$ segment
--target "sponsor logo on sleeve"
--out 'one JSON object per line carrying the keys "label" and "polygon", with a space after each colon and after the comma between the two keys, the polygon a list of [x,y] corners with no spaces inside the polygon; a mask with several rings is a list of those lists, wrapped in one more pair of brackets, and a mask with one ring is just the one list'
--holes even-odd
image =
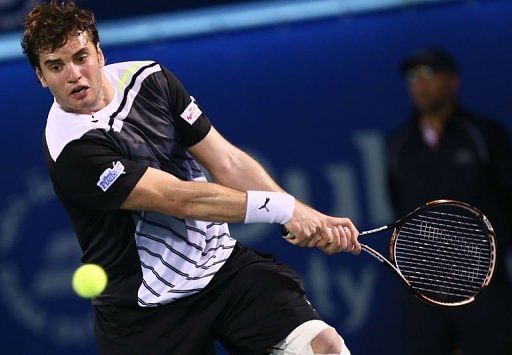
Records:
{"label": "sponsor logo on sleeve", "polygon": [[96,185],[101,188],[105,193],[110,187],[121,175],[125,173],[124,169],[125,169],[124,165],[118,161],[113,163],[113,168],[107,168],[101,175]]}
{"label": "sponsor logo on sleeve", "polygon": [[192,97],[191,96],[192,101],[190,103],[180,115],[180,117],[184,119],[185,121],[191,125],[201,116],[202,112],[201,110],[196,103],[194,98]]}

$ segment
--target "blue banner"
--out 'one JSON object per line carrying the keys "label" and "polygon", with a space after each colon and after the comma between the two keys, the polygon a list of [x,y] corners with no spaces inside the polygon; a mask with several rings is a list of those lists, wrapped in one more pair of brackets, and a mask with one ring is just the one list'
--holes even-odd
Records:
{"label": "blue banner", "polygon": [[[139,1],[133,0],[112,0],[108,1],[88,0],[80,0],[75,1],[81,7],[95,12],[96,19],[100,21],[156,14],[167,12],[172,13],[201,8],[207,8],[215,6],[241,3],[256,2],[261,0],[196,0],[192,1],[186,0],[174,0],[170,1],[166,0]],[[42,1],[38,0],[0,0],[0,31],[17,30],[22,28],[23,19],[30,9]]]}

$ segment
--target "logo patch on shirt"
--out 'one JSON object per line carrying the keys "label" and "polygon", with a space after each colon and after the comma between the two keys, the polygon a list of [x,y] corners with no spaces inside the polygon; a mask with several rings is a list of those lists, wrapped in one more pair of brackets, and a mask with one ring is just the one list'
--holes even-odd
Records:
{"label": "logo patch on shirt", "polygon": [[117,161],[112,163],[114,167],[110,168],[107,168],[101,175],[98,182],[97,181],[97,186],[101,188],[105,193],[111,185],[123,174],[125,174],[125,167],[121,162]]}
{"label": "logo patch on shirt", "polygon": [[181,112],[180,117],[184,119],[185,121],[191,125],[201,116],[202,112],[198,106],[195,102],[195,98],[191,97],[192,100],[182,113]]}

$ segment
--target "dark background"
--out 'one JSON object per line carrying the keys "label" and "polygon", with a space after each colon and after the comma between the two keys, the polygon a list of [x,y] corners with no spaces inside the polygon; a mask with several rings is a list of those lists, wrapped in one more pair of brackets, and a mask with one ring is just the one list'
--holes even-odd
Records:
{"label": "dark background", "polygon": [[[79,6],[89,9],[95,13],[97,19],[101,21],[124,18],[163,13],[176,13],[189,10],[202,9],[206,9],[221,5],[232,5],[250,3],[255,3],[262,0],[162,0],[140,1],[131,0],[126,1],[120,0],[103,1],[95,0],[74,0]],[[39,0],[2,0],[0,3],[0,29],[5,31],[22,29],[22,20],[24,16],[35,3],[42,2]]]}

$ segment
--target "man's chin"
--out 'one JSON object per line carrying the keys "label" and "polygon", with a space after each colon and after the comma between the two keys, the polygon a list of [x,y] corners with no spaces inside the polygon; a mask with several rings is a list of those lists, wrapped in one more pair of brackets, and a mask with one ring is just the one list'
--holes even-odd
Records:
{"label": "man's chin", "polygon": [[94,109],[94,105],[90,103],[86,102],[80,102],[78,103],[68,103],[68,105],[64,106],[61,103],[61,107],[67,112],[78,114],[89,114],[98,111]]}
{"label": "man's chin", "polygon": [[441,104],[433,103],[420,103],[416,102],[416,108],[419,113],[423,115],[435,115],[443,111],[445,105]]}

